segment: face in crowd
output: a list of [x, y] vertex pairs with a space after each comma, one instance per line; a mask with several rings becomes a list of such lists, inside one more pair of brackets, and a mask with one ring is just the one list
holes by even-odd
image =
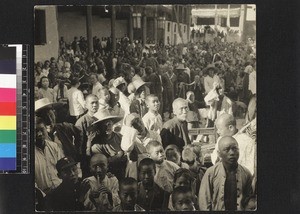
[[96, 177], [99, 176], [99, 177], [101, 181], [105, 178], [108, 168], [108, 161], [104, 154], [96, 154], [94, 155], [93, 155], [90, 161], [90, 170], [92, 174]]
[[[155, 164], [150, 158], [146, 158], [154, 164], [147, 164], [149, 163], [143, 164], [140, 163], [138, 178], [139, 176], [139, 179], [145, 187], [152, 187], [154, 182], [154, 177], [156, 173]], [[146, 159], [145, 161], [147, 161]]]
[[45, 89], [47, 89], [49, 86], [49, 79], [46, 77], [42, 77], [41, 80], [41, 87]]
[[181, 98], [176, 99], [173, 103], [173, 111], [174, 113], [180, 121], [186, 121], [187, 115], [187, 111], [188, 113], [189, 109], [187, 101]]
[[46, 140], [48, 133], [47, 135], [47, 130], [45, 125], [44, 122], [41, 121], [41, 119], [36, 119], [35, 134], [36, 146], [40, 148], [43, 148], [45, 144], [45, 138]]
[[183, 189], [183, 191], [174, 191], [172, 195], [173, 206], [176, 211], [194, 211], [195, 209], [193, 200], [194, 198], [191, 190], [188, 190], [188, 187], [184, 187], [182, 186], [177, 188], [181, 190]]
[[73, 165], [73, 166], [68, 167], [62, 170], [58, 173], [58, 177], [64, 181], [65, 182], [67, 182], [75, 184], [78, 182], [78, 169], [77, 165]]
[[233, 136], [237, 131], [236, 126], [236, 122], [233, 116], [229, 114], [224, 113], [217, 118], [216, 123], [217, 132], [221, 137], [226, 136]]
[[89, 95], [86, 99], [86, 108], [87, 108], [89, 113], [92, 115], [96, 113], [98, 111], [99, 107], [99, 101], [96, 95]]
[[153, 111], [158, 112], [160, 107], [160, 103], [158, 97], [152, 96], [154, 97], [150, 96], [152, 97], [147, 97], [146, 102], [147, 106], [149, 109], [149, 110]]
[[237, 141], [232, 137], [228, 136], [224, 137], [219, 140], [219, 148], [218, 152], [219, 156], [222, 160], [223, 163], [229, 165], [236, 165], [239, 157], [239, 150]]
[[138, 193], [137, 187], [137, 183], [132, 183], [134, 184], [121, 184], [119, 188], [119, 196], [122, 204], [122, 208], [125, 210], [134, 210], [134, 205], [136, 204], [137, 198], [137, 191]]
[[163, 147], [160, 145], [156, 145], [158, 146], [152, 146], [149, 151], [149, 155], [151, 159], [153, 159], [156, 164], [159, 164], [163, 163], [163, 162], [165, 158], [165, 153]]

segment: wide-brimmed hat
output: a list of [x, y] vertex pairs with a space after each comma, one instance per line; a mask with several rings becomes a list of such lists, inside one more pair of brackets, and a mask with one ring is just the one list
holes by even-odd
[[127, 84], [125, 80], [123, 77], [120, 77], [116, 78], [113, 82], [113, 86], [117, 88], [119, 85], [123, 84], [127, 85]]
[[56, 167], [57, 171], [59, 172], [63, 171], [62, 170], [77, 164], [72, 157], [65, 157], [61, 159], [57, 162]]
[[63, 104], [59, 102], [56, 103], [50, 102], [51, 101], [47, 98], [43, 98], [41, 99], [40, 99], [36, 101], [35, 102], [35, 109], [36, 113], [37, 111], [47, 107], [51, 107], [49, 108], [53, 107], [54, 108], [61, 107]]
[[96, 121], [91, 124], [91, 126], [95, 126], [93, 125], [98, 124], [101, 122], [107, 121], [108, 120], [112, 120], [113, 123], [116, 123], [122, 120], [124, 118], [119, 116], [113, 115], [111, 114], [108, 109], [103, 109], [99, 111], [92, 116], [97, 119]]
[[137, 79], [132, 82], [132, 83], [135, 88], [135, 90], [137, 90], [141, 87], [145, 85], [149, 85], [150, 83], [149, 82], [145, 82], [141, 79]]

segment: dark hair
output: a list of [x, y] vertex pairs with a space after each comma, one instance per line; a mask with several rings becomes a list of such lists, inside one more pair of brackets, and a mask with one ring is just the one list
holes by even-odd
[[41, 88], [42, 87], [42, 83], [43, 79], [47, 78], [49, 82], [50, 85], [50, 83], [49, 78], [47, 76], [43, 76], [40, 78], [40, 82], [38, 83], [38, 87]]
[[175, 196], [179, 194], [181, 194], [190, 193], [188, 192], [192, 193], [192, 191], [191, 187], [184, 186], [180, 186], [178, 187], [177, 187], [173, 190], [172, 195], [172, 202], [173, 206], [174, 206], [176, 202], [175, 199], [176, 197]]
[[71, 86], [74, 86], [79, 83], [79, 78], [75, 77], [71, 79], [71, 84], [70, 82]]
[[150, 158], [145, 158], [141, 160], [138, 166], [138, 172], [140, 171], [143, 166], [151, 166], [155, 169], [153, 170], [156, 170], [156, 166], [154, 160], [153, 160]]
[[121, 186], [132, 185], [137, 185], [137, 180], [135, 178], [129, 177], [127, 177], [125, 178], [119, 182], [119, 188], [120, 190], [121, 188], [120, 189]]
[[183, 168], [179, 168], [179, 169], [175, 171], [174, 176], [174, 183], [175, 183], [177, 179], [183, 176], [184, 177], [189, 180], [189, 181], [191, 185], [194, 180], [194, 177], [192, 175], [190, 170]]

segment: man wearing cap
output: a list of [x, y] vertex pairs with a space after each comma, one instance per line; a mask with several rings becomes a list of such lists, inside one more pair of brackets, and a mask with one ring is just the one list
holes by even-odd
[[78, 88], [80, 85], [79, 79], [77, 78], [73, 78], [71, 81], [71, 87], [67, 92], [67, 96], [69, 103], [70, 122], [74, 124], [77, 120], [78, 118], [84, 114], [85, 108], [85, 103], [83, 93]]
[[92, 116], [98, 111], [99, 107], [99, 101], [97, 96], [93, 94], [89, 94], [86, 98], [85, 104], [88, 111], [88, 112], [78, 119], [75, 125], [80, 131], [82, 145], [81, 146], [82, 155], [81, 166], [82, 171], [83, 175], [83, 178], [89, 176], [89, 166], [88, 162], [89, 158], [86, 156], [86, 152], [87, 146], [86, 148], [88, 137], [88, 127], [97, 120]]
[[160, 134], [161, 136], [163, 147], [165, 148], [170, 144], [174, 144], [178, 147], [180, 151], [182, 151], [184, 146], [190, 144], [191, 142], [188, 135], [187, 123], [186, 121], [187, 117], [187, 113], [189, 110], [188, 106], [188, 102], [184, 99], [180, 98], [178, 98], [174, 100], [172, 105], [174, 114], [174, 118], [171, 119], [166, 122], [163, 126], [163, 128]]
[[136, 99], [132, 101], [132, 102], [130, 105], [130, 113], [137, 113], [142, 118], [148, 111], [145, 101], [147, 94], [146, 82], [140, 79], [138, 79], [132, 82], [132, 83], [135, 88], [135, 95]]
[[70, 157], [64, 157], [57, 162], [56, 167], [58, 174], [58, 178], [62, 179], [62, 183], [53, 191], [49, 193], [46, 197], [46, 211], [82, 211], [84, 207], [82, 203], [79, 201], [80, 193], [80, 181], [78, 177], [78, 169], [75, 161]]
[[88, 137], [87, 148], [87, 154], [103, 154], [107, 157], [109, 164], [109, 168], [108, 170], [118, 178], [118, 180], [125, 178], [125, 171], [127, 160], [126, 156], [124, 156], [124, 153], [121, 148], [121, 141], [122, 137], [120, 134], [113, 132], [113, 125], [123, 119], [122, 117], [116, 116], [110, 114], [109, 110], [105, 109], [97, 112], [94, 116], [97, 120], [91, 125], [90, 129], [92, 129]]
[[199, 194], [199, 206], [200, 210], [213, 211], [218, 211], [225, 210], [227, 211], [244, 210], [247, 205], [249, 200], [253, 193], [251, 185], [252, 181], [252, 176], [248, 169], [239, 164], [238, 165], [239, 151], [239, 147], [237, 142], [234, 138], [229, 136], [226, 136], [220, 139], [218, 147], [218, 153], [222, 160], [218, 163], [207, 170], [201, 182]]
[[58, 160], [64, 156], [61, 148], [54, 142], [49, 140], [50, 139], [47, 132], [46, 127], [42, 119], [37, 117], [35, 123], [35, 182], [38, 188], [40, 189], [46, 194], [58, 187], [62, 182], [60, 178], [58, 177], [56, 168], [55, 166]]

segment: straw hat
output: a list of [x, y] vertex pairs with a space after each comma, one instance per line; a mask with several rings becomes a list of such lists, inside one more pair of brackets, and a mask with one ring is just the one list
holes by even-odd
[[40, 99], [36, 101], [35, 102], [35, 109], [36, 113], [37, 111], [46, 107], [50, 107], [57, 108], [55, 107], [60, 107], [64, 104], [57, 102], [59, 103], [56, 103], [50, 102], [48, 98], [44, 98]]
[[150, 83], [145, 82], [141, 79], [137, 79], [132, 82], [132, 83], [135, 88], [135, 92], [137, 90], [144, 85], [149, 84]]
[[113, 86], [117, 88], [119, 85], [123, 84], [127, 85], [126, 81], [125, 80], [123, 77], [119, 77], [115, 79], [113, 83]]
[[108, 120], [112, 120], [113, 123], [116, 123], [122, 120], [124, 118], [122, 117], [121, 117], [114, 115], [111, 114], [108, 109], [105, 109], [101, 110], [94, 114], [93, 117], [95, 117], [97, 120], [91, 124], [92, 126], [99, 123], [99, 122], [103, 122]]

